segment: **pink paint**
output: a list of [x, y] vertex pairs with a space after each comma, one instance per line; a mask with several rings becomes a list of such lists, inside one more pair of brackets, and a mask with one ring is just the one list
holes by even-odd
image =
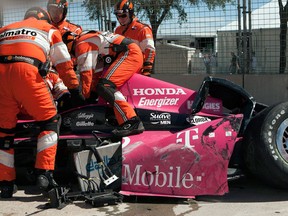
[[[169, 112], [173, 112], [186, 114], [191, 112], [191, 108], [196, 92], [192, 90], [156, 79], [136, 74], [122, 87], [121, 91], [130, 103], [132, 103], [136, 108], [157, 110]], [[222, 105], [221, 100], [213, 98], [208, 98], [202, 111], [206, 113], [217, 114], [222, 114]]]
[[167, 132], [145, 132], [139, 135], [124, 138], [123, 155], [122, 180], [122, 188], [123, 193], [135, 194], [157, 194], [163, 196], [187, 197], [199, 195], [222, 195], [228, 192], [227, 175], [227, 170], [230, 157], [232, 153], [237, 135], [237, 133], [232, 126], [242, 119], [242, 115], [227, 118], [224, 120], [220, 119], [189, 128], [183, 131], [173, 133]]

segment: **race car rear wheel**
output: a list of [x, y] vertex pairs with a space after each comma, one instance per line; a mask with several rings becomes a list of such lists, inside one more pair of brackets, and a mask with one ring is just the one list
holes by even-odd
[[288, 101], [283, 103], [280, 103], [267, 108], [254, 117], [249, 123], [246, 129], [243, 140], [245, 165], [251, 173], [257, 177], [262, 181], [272, 186], [280, 188], [288, 188]]

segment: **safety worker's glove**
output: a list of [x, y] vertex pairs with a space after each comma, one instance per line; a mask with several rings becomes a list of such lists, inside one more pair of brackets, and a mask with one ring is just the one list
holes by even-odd
[[71, 108], [72, 108], [71, 97], [70, 93], [68, 92], [64, 94], [59, 98], [58, 98], [56, 102], [57, 102], [57, 108], [59, 113], [60, 113]]
[[79, 87], [78, 87], [74, 89], [69, 89], [69, 91], [71, 95], [71, 103], [73, 107], [76, 107], [85, 105], [85, 99], [81, 92]]
[[90, 93], [90, 97], [86, 99], [86, 103], [89, 104], [94, 104], [98, 103], [98, 99], [99, 97], [97, 93], [98, 92], [92, 91]]
[[152, 70], [153, 68], [153, 64], [150, 62], [144, 62], [143, 67], [141, 73], [143, 75], [151, 77]]

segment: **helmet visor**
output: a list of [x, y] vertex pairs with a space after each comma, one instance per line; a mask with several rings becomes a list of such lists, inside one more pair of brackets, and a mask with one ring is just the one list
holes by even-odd
[[60, 23], [58, 22], [62, 21], [64, 13], [64, 6], [63, 8], [60, 4], [60, 6], [57, 4], [49, 4], [48, 7], [48, 11], [50, 15], [51, 19], [53, 23]]

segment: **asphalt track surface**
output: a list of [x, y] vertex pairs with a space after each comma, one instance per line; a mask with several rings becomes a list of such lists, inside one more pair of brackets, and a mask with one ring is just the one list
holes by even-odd
[[115, 205], [100, 207], [96, 208], [82, 201], [75, 201], [61, 209], [45, 209], [45, 205], [48, 200], [39, 194], [33, 194], [31, 191], [31, 186], [20, 187], [12, 199], [0, 199], [0, 216], [62, 216], [66, 215], [73, 216], [83, 215], [92, 216], [112, 216], [116, 215], [125, 216], [211, 216], [288, 216], [288, 190], [284, 190], [276, 189], [265, 186], [254, 180], [243, 177], [240, 179], [229, 182], [230, 192], [223, 196], [201, 196], [191, 200], [183, 199], [179, 199], [148, 197], [125, 197], [122, 203]]

